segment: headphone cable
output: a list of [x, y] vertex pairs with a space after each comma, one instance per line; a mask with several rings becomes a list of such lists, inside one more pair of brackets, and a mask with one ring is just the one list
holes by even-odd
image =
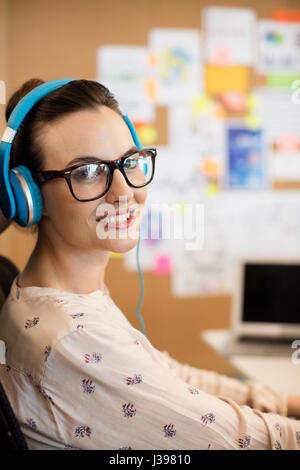
[[144, 293], [144, 288], [143, 275], [141, 270], [139, 257], [140, 239], [140, 231], [139, 233], [139, 237], [137, 245], [136, 256], [137, 267], [138, 269], [140, 281], [140, 287], [141, 285], [140, 292], [140, 296], [138, 304], [136, 311], [139, 321], [141, 325], [143, 334], [145, 335], [148, 340], [145, 329], [143, 320], [140, 311]]

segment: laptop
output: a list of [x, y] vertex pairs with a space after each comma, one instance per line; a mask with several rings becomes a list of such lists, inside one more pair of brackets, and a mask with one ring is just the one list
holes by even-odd
[[291, 356], [300, 341], [300, 260], [266, 259], [242, 259], [238, 265], [235, 286], [232, 302], [231, 321], [231, 333], [230, 338], [225, 347], [225, 354], [232, 355], [262, 355]]

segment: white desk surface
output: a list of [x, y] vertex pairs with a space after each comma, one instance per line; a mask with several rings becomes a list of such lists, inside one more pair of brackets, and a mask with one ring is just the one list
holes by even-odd
[[[300, 364], [294, 364], [290, 357], [258, 356], [235, 355], [233, 356], [225, 356], [241, 373], [241, 375], [253, 380], [270, 385], [272, 388], [292, 394], [296, 395], [300, 395]], [[206, 330], [201, 333], [201, 338], [218, 353], [223, 356], [226, 342], [227, 342], [230, 334], [230, 330], [222, 329], [216, 330]]]

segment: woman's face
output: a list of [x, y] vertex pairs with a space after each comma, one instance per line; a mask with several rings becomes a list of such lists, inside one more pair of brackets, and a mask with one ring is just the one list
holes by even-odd
[[[44, 203], [44, 215], [40, 223], [46, 228], [45, 232], [49, 238], [60, 237], [61, 241], [80, 249], [97, 249], [116, 252], [125, 252], [133, 248], [137, 242], [137, 238], [129, 234], [138, 233], [142, 212], [142, 208], [146, 200], [147, 188], [135, 188], [128, 186], [120, 170], [115, 170], [109, 191], [102, 197], [94, 201], [84, 202], [77, 201], [72, 195], [65, 179], [60, 178], [44, 183], [41, 187]], [[43, 170], [62, 170], [77, 163], [70, 161], [83, 156], [91, 156], [103, 160], [115, 160], [120, 158], [135, 146], [130, 132], [122, 117], [116, 112], [105, 106], [101, 106], [96, 110], [83, 110], [68, 115], [55, 122], [45, 125], [39, 134], [38, 139], [44, 155]], [[115, 215], [115, 211], [125, 212], [134, 208], [136, 209], [128, 231], [127, 223], [111, 223], [109, 229], [98, 217], [109, 212], [108, 216]], [[99, 227], [105, 236], [99, 237]]]

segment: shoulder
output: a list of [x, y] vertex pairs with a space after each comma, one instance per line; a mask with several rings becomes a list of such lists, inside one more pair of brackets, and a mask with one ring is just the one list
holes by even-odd
[[95, 303], [93, 299], [78, 295], [65, 293], [60, 295], [47, 294], [45, 290], [31, 291], [29, 296], [26, 289], [17, 289], [13, 288], [1, 311], [0, 318], [0, 338], [6, 345], [6, 364], [11, 367], [25, 374], [30, 375], [38, 382], [42, 376], [47, 359], [50, 353], [62, 339], [75, 332], [93, 325], [102, 321], [104, 312], [109, 306], [107, 296], [103, 296], [102, 302]]

